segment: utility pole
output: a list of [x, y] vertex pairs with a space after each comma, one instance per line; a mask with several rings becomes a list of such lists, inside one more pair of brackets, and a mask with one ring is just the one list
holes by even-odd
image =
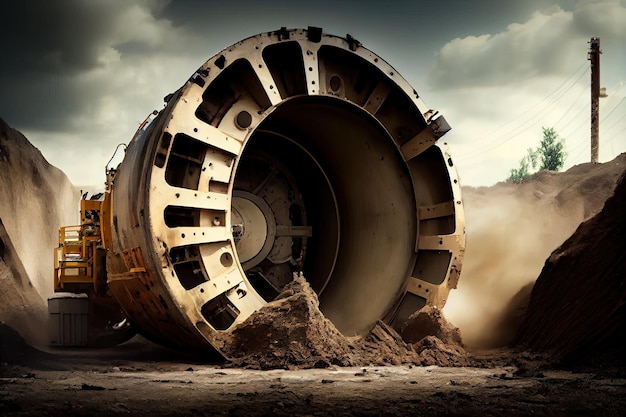
[[600, 38], [592, 37], [589, 43], [590, 47], [588, 58], [591, 62], [591, 163], [598, 163], [599, 145], [599, 108], [600, 86], [600, 56], [601, 52], [600, 47]]

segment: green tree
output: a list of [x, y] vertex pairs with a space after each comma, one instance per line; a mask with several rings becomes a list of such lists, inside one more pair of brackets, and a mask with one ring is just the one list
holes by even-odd
[[541, 161], [540, 170], [558, 171], [564, 166], [564, 160], [566, 155], [564, 151], [564, 143], [553, 128], [542, 128], [543, 132], [543, 138], [537, 151]]
[[537, 165], [537, 152], [530, 148], [529, 148], [526, 155], [520, 160], [520, 164], [518, 168], [511, 169], [509, 178], [507, 180], [508, 182], [519, 183], [523, 182], [529, 175], [533, 172]]
[[554, 128], [548, 128], [542, 127], [543, 137], [538, 148], [535, 149], [529, 148], [526, 155], [520, 161], [519, 168], [511, 169], [507, 182], [520, 183], [522, 182], [538, 169], [541, 170], [558, 171], [563, 167], [566, 154], [564, 150], [564, 141], [558, 135]]

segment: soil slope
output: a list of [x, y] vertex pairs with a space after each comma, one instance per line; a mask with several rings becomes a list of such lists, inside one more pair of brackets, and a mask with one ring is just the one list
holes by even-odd
[[573, 167], [565, 172], [538, 172], [522, 184], [500, 183], [490, 187], [462, 187], [466, 217], [467, 245], [462, 272], [457, 289], [451, 292], [444, 310], [447, 318], [460, 329], [465, 344], [472, 347], [483, 348], [501, 347], [512, 341], [521, 322], [531, 290], [544, 265], [545, 261], [556, 248], [572, 235], [580, 223], [598, 213], [607, 199], [613, 194], [617, 182], [626, 169], [626, 152], [608, 163], [596, 164], [586, 163]]
[[577, 231], [554, 252], [547, 261], [533, 289], [525, 319], [520, 329], [519, 342], [537, 350], [549, 351], [555, 359], [567, 364], [590, 364], [596, 362], [600, 365], [613, 367], [626, 365], [626, 350], [623, 343], [626, 332], [626, 219], [624, 209], [626, 205], [626, 172], [622, 177], [612, 197], [607, 200], [601, 212], [591, 219], [581, 224]]
[[75, 224], [78, 220], [78, 194], [63, 172], [48, 163], [39, 151], [18, 131], [12, 128], [0, 118], [0, 304], [0, 320], [11, 324], [33, 343], [38, 343], [48, 338], [43, 325], [47, 314], [46, 300], [52, 294], [53, 260], [53, 248], [58, 245], [58, 226]]

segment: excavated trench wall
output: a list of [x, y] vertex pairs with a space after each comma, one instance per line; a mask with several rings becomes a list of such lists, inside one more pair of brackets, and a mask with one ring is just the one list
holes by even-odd
[[613, 160], [602, 164], [587, 163], [575, 166], [565, 172], [539, 172], [521, 184], [499, 183], [490, 187], [463, 187], [467, 225], [468, 242], [462, 276], [457, 289], [451, 293], [444, 310], [447, 318], [460, 329], [465, 343], [471, 347], [488, 348], [500, 347], [511, 343], [521, 322], [534, 283], [551, 253], [573, 233], [581, 222], [592, 217], [601, 210], [605, 202], [613, 193], [616, 185], [626, 166], [626, 154], [622, 154]]
[[607, 200], [601, 212], [579, 226], [575, 233], [551, 254], [535, 284], [527, 311], [516, 342], [536, 350], [548, 352], [557, 360], [567, 364], [597, 365], [609, 368], [626, 365], [623, 337], [626, 330], [626, 220], [623, 213], [626, 202], [626, 170], [624, 170], [614, 195]]
[[58, 228], [62, 225], [76, 224], [78, 220], [78, 201], [79, 195], [63, 172], [48, 163], [39, 151], [18, 131], [10, 127], [4, 120], [0, 119], [0, 305], [0, 320], [16, 326], [30, 341], [44, 342], [47, 337], [43, 325], [47, 317], [46, 300], [52, 294], [53, 274], [53, 249], [58, 245]]

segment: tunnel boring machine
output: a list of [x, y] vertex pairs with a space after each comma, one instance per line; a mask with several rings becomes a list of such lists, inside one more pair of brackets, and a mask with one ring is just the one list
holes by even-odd
[[121, 165], [107, 171], [107, 190], [96, 203], [84, 200], [81, 210], [83, 222], [77, 232], [79, 245], [90, 244], [70, 259], [64, 239], [56, 250], [55, 290], [88, 293], [98, 309], [117, 310], [139, 332], [154, 341], [181, 348], [213, 348], [223, 352], [224, 335], [274, 298], [296, 273], [302, 273], [319, 297], [321, 310], [344, 335], [363, 335], [380, 319], [396, 327], [427, 304], [443, 307], [450, 289], [457, 286], [465, 245], [464, 216], [457, 170], [441, 137], [451, 128], [442, 115], [426, 106], [413, 88], [388, 63], [350, 36], [337, 37], [312, 27], [305, 29], [282, 29], [253, 36], [222, 50], [203, 64], [180, 89], [167, 96], [165, 108], [143, 123], [129, 144]]

